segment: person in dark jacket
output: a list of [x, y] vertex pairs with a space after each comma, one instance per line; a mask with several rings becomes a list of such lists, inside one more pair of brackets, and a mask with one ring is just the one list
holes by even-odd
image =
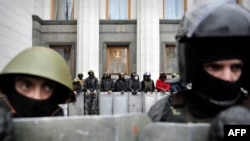
[[141, 82], [141, 91], [145, 92], [146, 94], [148, 92], [153, 93], [155, 90], [155, 86], [154, 82], [151, 78], [151, 73], [149, 72], [145, 72], [143, 75], [143, 80]]
[[84, 90], [79, 79], [78, 78], [74, 78], [73, 81], [73, 88], [74, 94], [79, 94], [79, 93], [84, 91]]
[[98, 92], [97, 94], [98, 90], [98, 79], [95, 77], [94, 72], [93, 70], [89, 70], [88, 73], [89, 76], [85, 79], [84, 84], [84, 88], [86, 92], [85, 95], [85, 114], [90, 115], [97, 115], [98, 113]]
[[119, 73], [118, 79], [115, 81], [114, 86], [114, 91], [117, 92], [122, 92], [122, 93], [126, 91], [127, 91], [127, 84], [128, 84], [125, 78], [125, 74], [123, 73]]
[[178, 122], [182, 123], [193, 122], [210, 122], [217, 114], [226, 109], [235, 105], [243, 105], [243, 103], [248, 98], [248, 94], [242, 86], [244, 87], [243, 78], [247, 72], [245, 68], [249, 65], [246, 59], [249, 55], [245, 45], [249, 42], [250, 32], [250, 11], [239, 5], [229, 1], [207, 1], [198, 5], [197, 5], [185, 14], [180, 24], [176, 38], [177, 40], [177, 46], [179, 65], [179, 70], [181, 82], [186, 83], [191, 83], [192, 85], [191, 89], [179, 92], [176, 94], [162, 99], [152, 106], [148, 114], [153, 122]]
[[3, 101], [9, 108], [5, 110], [12, 112], [14, 118], [36, 117], [65, 116], [62, 108], [57, 105], [60, 104], [64, 104], [72, 102], [75, 102], [75, 96], [73, 92], [72, 79], [68, 66], [63, 57], [58, 53], [54, 50], [46, 47], [37, 47], [35, 46], [24, 50], [14, 57], [3, 69], [0, 74], [0, 94], [6, 97]]
[[111, 76], [110, 72], [105, 72], [102, 80], [101, 83], [100, 91], [103, 92], [108, 92], [110, 94], [114, 89], [114, 82], [111, 78]]
[[[235, 136], [228, 136], [229, 132], [230, 131], [226, 132], [229, 128], [226, 129], [224, 125], [244, 125], [249, 126], [250, 124], [250, 110], [245, 107], [241, 106], [233, 106], [221, 112], [212, 120], [208, 133], [208, 141], [223, 141], [227, 140], [226, 138], [230, 139], [228, 138], [237, 137]], [[249, 140], [249, 133], [247, 129], [246, 133], [243, 134], [243, 136], [237, 136], [240, 137], [244, 140], [244, 139]]]
[[131, 91], [133, 95], [136, 95], [138, 91], [139, 92], [141, 89], [141, 83], [139, 79], [139, 75], [138, 75], [135, 73], [133, 73], [131, 77], [131, 79], [129, 83], [129, 86], [128, 87], [130, 91]]

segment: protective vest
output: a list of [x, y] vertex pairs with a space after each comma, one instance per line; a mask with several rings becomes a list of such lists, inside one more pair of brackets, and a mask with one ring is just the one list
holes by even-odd
[[146, 91], [151, 90], [152, 91], [153, 90], [152, 85], [153, 81], [151, 80], [149, 81], [144, 81], [144, 86], [145, 86], [144, 90]]

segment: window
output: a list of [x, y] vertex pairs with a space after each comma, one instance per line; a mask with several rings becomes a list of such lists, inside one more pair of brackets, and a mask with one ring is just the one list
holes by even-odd
[[120, 20], [129, 19], [129, 4], [130, 0], [107, 0], [108, 2], [108, 9], [107, 7], [108, 14], [107, 19], [114, 20]]
[[71, 46], [63, 45], [51, 45], [50, 47], [56, 51], [60, 54], [61, 54], [63, 58], [64, 58], [68, 65], [70, 69], [71, 75], [74, 76], [73, 74], [74, 70], [73, 71], [74, 66], [73, 65], [74, 63], [72, 57], [73, 59], [72, 53]]
[[241, 5], [242, 5], [242, 0], [237, 0], [237, 3]]
[[112, 73], [118, 73], [122, 72], [124, 73], [128, 73], [128, 47], [126, 46], [108, 46], [107, 49], [107, 71], [111, 72]]
[[170, 73], [177, 73], [178, 71], [177, 56], [175, 48], [177, 48], [173, 45], [167, 45], [165, 49], [166, 50], [165, 55], [165, 62], [164, 60], [165, 64], [164, 64], [165, 66], [165, 72]]
[[74, 18], [74, 0], [51, 0], [51, 19], [54, 20], [73, 20]]
[[186, 6], [185, 1], [187, 0], [164, 0], [164, 19], [168, 19], [172, 20], [177, 19], [181, 19], [184, 14], [185, 8], [185, 4]]

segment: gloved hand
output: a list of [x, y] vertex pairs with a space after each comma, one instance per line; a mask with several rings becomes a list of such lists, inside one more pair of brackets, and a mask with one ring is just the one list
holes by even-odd
[[137, 93], [138, 92], [134, 91], [133, 90], [132, 95], [136, 95]]
[[110, 90], [109, 89], [108, 94], [111, 94], [112, 90]]
[[95, 90], [92, 92], [95, 94], [97, 94], [97, 91]]
[[91, 90], [87, 90], [87, 93], [85, 94], [90, 95], [91, 92], [89, 91]]

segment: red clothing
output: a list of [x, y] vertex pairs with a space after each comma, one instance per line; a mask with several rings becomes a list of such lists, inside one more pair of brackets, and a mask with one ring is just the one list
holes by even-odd
[[161, 80], [162, 79], [158, 79], [156, 82], [156, 87], [157, 91], [163, 91], [161, 90], [169, 91], [170, 89], [170, 84], [166, 82]]

